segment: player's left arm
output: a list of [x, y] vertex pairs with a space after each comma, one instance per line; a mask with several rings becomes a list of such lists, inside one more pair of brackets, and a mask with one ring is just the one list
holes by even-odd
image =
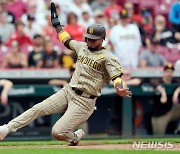
[[130, 90], [128, 90], [130, 89], [123, 86], [123, 81], [121, 77], [123, 73], [122, 68], [119, 62], [118, 61], [117, 57], [116, 57], [111, 53], [106, 56], [105, 66], [109, 76], [109, 79], [113, 81], [114, 88], [115, 88], [118, 95], [124, 97], [124, 96], [127, 97], [131, 97], [132, 94]]
[[124, 96], [127, 97], [131, 97], [132, 96], [132, 92], [128, 89], [130, 88], [127, 88], [123, 87], [123, 79], [122, 81], [121, 77], [117, 77], [112, 80], [113, 82], [114, 88], [115, 88], [118, 95], [124, 97]]

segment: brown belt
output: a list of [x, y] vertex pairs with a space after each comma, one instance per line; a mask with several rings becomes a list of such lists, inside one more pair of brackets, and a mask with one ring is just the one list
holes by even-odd
[[[81, 96], [84, 92], [74, 87], [72, 87], [72, 89], [76, 94]], [[96, 98], [98, 96], [90, 95], [89, 98], [92, 99]]]

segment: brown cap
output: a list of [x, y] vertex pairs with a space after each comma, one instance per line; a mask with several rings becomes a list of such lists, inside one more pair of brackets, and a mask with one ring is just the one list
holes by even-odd
[[126, 9], [122, 9], [120, 12], [120, 18], [128, 18], [128, 13]]
[[174, 71], [174, 66], [170, 63], [168, 63], [168, 64], [164, 66], [164, 71], [168, 69], [170, 69]]

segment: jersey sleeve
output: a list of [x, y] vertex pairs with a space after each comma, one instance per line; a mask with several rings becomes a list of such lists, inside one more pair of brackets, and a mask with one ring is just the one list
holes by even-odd
[[83, 47], [85, 43], [83, 42], [78, 41], [74, 40], [71, 40], [69, 43], [69, 45], [71, 49], [71, 51], [72, 49], [77, 56], [79, 51], [82, 47]]
[[113, 56], [115, 55], [111, 55], [106, 58], [106, 62], [105, 66], [109, 76], [109, 80], [112, 80], [119, 76], [120, 76], [124, 73], [123, 72], [122, 68], [119, 62], [118, 61], [117, 57]]

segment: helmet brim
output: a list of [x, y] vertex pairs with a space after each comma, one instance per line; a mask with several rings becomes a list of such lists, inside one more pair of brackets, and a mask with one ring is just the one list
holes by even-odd
[[86, 38], [96, 40], [100, 39], [101, 37], [90, 34], [87, 33], [83, 36]]

